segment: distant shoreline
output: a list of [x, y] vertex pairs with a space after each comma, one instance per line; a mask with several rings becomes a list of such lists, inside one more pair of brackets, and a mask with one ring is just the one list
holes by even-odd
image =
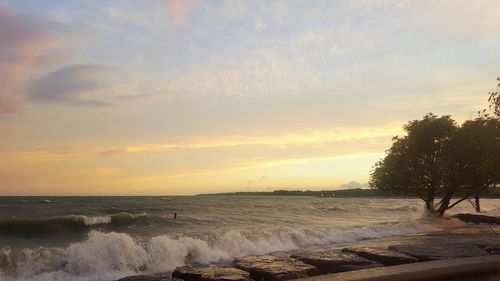
[[[247, 192], [233, 192], [217, 193], [197, 194], [194, 196], [304, 196], [322, 198], [398, 198], [418, 198], [417, 196], [407, 193], [398, 193], [369, 189], [353, 188], [355, 189], [327, 190], [316, 191], [308, 190], [305, 191], [301, 190], [283, 190]], [[488, 194], [481, 197], [487, 199], [500, 199], [500, 190], [495, 190]]]

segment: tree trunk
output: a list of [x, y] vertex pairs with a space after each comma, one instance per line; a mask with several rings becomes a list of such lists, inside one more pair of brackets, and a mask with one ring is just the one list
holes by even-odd
[[443, 197], [441, 201], [441, 203], [437, 211], [438, 216], [442, 217], [447, 209], [448, 209], [449, 204], [453, 196], [453, 192], [447, 192]]
[[435, 212], [434, 207], [434, 201], [432, 200], [427, 199], [427, 200], [425, 201], [426, 209], [429, 213], [433, 213]]
[[448, 207], [441, 207], [437, 210], [437, 214], [439, 217], [443, 217], [445, 212], [447, 208]]
[[430, 191], [426, 198], [425, 202], [427, 211], [432, 214], [433, 213], [435, 213], [434, 198], [434, 193]]
[[476, 194], [475, 195], [475, 203], [474, 205], [476, 212], [480, 213], [481, 212], [480, 203], [480, 198], [478, 193]]

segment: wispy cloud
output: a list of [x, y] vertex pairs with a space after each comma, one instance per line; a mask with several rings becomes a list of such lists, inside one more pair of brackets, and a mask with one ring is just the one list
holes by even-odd
[[[179, 186], [220, 187], [248, 187], [248, 178], [257, 183], [262, 175], [267, 176], [266, 185], [286, 186], [281, 180], [309, 182], [322, 170], [318, 183], [325, 184], [338, 177], [337, 184], [351, 180], [365, 182], [369, 168], [389, 144], [392, 136], [401, 133], [401, 125], [430, 111], [440, 114], [451, 114], [459, 121], [483, 106], [498, 74], [500, 39], [499, 2], [494, 0], [464, 1], [353, 0], [349, 1], [194, 1], [188, 0], [122, 1], [13, 1], [0, 5], [0, 113], [11, 113], [0, 121], [0, 179], [2, 186], [35, 187], [53, 191], [52, 187], [110, 186], [118, 194], [126, 187], [140, 193], [148, 186], [156, 186], [158, 192], [173, 193]], [[363, 160], [354, 161], [358, 154]]]
[[36, 102], [55, 103], [62, 103], [78, 105], [85, 105], [98, 106], [107, 105], [108, 103], [99, 100], [86, 98], [85, 94], [103, 88], [110, 83], [111, 78], [115, 74], [115, 70], [109, 67], [98, 65], [70, 65], [62, 67], [55, 71], [46, 74], [31, 85], [29, 92], [29, 99]]
[[264, 145], [279, 147], [307, 145], [352, 140], [366, 140], [383, 137], [389, 138], [401, 132], [400, 125], [384, 127], [359, 129], [355, 131], [346, 129], [326, 130], [321, 130], [298, 133], [288, 133], [275, 135], [271, 134], [238, 135], [232, 136], [216, 137], [201, 139], [187, 140], [180, 142], [145, 144], [113, 147], [107, 150], [102, 151], [98, 154], [105, 156], [111, 156], [126, 153], [158, 152], [176, 149], [195, 149], [218, 148], [241, 146]]
[[32, 75], [45, 66], [61, 59], [61, 57], [54, 55], [56, 53], [48, 48], [67, 37], [65, 35], [55, 32], [53, 24], [45, 20], [16, 12], [6, 7], [0, 3], [0, 85], [0, 113], [13, 113], [20, 110], [22, 97], [24, 93], [24, 85]]
[[172, 178], [180, 178], [226, 174], [231, 174], [238, 173], [249, 170], [257, 170], [281, 166], [305, 164], [310, 161], [321, 160], [347, 159], [352, 158], [359, 158], [377, 156], [381, 156], [381, 152], [371, 152], [369, 153], [358, 153], [328, 156], [304, 157], [299, 158], [277, 159], [247, 159], [240, 161], [237, 165], [233, 165], [224, 167], [208, 168], [196, 170], [188, 172], [178, 172], [166, 173], [159, 175], [148, 176], [140, 178], [140, 180], [145, 182], [162, 180]]

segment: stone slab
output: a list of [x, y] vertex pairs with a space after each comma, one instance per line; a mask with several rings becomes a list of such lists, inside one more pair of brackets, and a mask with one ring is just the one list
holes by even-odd
[[342, 249], [342, 252], [354, 254], [363, 258], [378, 262], [386, 266], [405, 264], [410, 263], [416, 262], [419, 260], [416, 258], [399, 252], [382, 249], [362, 247], [350, 247]]
[[423, 262], [393, 266], [382, 267], [325, 275], [318, 276], [301, 279], [300, 281], [428, 281], [433, 280], [438, 281], [450, 281], [459, 278], [472, 277], [465, 280], [499, 280], [497, 279], [483, 279], [489, 276], [498, 277], [500, 270], [500, 255], [489, 255], [477, 257]]
[[170, 274], [156, 274], [154, 275], [142, 275], [130, 276], [116, 280], [119, 281], [172, 281], [172, 279], [170, 276]]
[[252, 278], [257, 281], [279, 281], [302, 278], [320, 274], [319, 270], [315, 267], [293, 258], [283, 257], [277, 256], [266, 255], [262, 256], [249, 256], [239, 259], [233, 260], [233, 265], [250, 273]]
[[303, 262], [314, 266], [319, 269], [322, 274], [325, 274], [341, 272], [368, 268], [382, 266], [380, 263], [349, 253], [343, 253], [337, 250], [325, 249], [326, 250], [313, 251], [309, 251], [293, 254], [292, 257], [302, 261]]
[[453, 217], [458, 219], [464, 222], [480, 224], [480, 223], [487, 224], [495, 224], [500, 225], [500, 217], [489, 216], [476, 214], [462, 213], [461, 214], [457, 214], [453, 216]]
[[172, 277], [181, 279], [187, 281], [251, 281], [250, 274], [247, 272], [231, 266], [211, 265], [206, 266], [186, 266], [178, 267], [172, 272]]
[[425, 243], [421, 244], [409, 244], [393, 245], [388, 248], [390, 250], [402, 253], [416, 258], [421, 261], [428, 261], [437, 260], [458, 258], [479, 256], [488, 255], [488, 252], [475, 245], [471, 244], [459, 243], [448, 243], [450, 244], [442, 243]]

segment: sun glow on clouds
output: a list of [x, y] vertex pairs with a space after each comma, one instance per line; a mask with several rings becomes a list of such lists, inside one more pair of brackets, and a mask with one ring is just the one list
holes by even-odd
[[[197, 140], [180, 144], [140, 145], [104, 150], [96, 146], [84, 147], [65, 147], [64, 151], [57, 151], [57, 147], [40, 151], [14, 151], [0, 152], [1, 158], [9, 160], [0, 164], [0, 169], [5, 175], [14, 173], [22, 167], [29, 170], [38, 170], [22, 182], [42, 189], [50, 185], [57, 190], [68, 185], [85, 187], [96, 193], [103, 192], [99, 189], [108, 185], [111, 189], [105, 193], [115, 193], [113, 187], [142, 188], [149, 186], [150, 193], [162, 193], [156, 186], [173, 186], [178, 182], [191, 187], [193, 191], [200, 192], [204, 190], [214, 192], [221, 188], [233, 188], [244, 185], [250, 172], [267, 173], [280, 166], [300, 166], [305, 168], [315, 161], [322, 160], [327, 161], [375, 156], [380, 156], [380, 151], [396, 131], [385, 128], [371, 128], [371, 130], [351, 132], [339, 130], [335, 133], [331, 132], [313, 132], [308, 135], [290, 134], [279, 136], [244, 136], [229, 137], [224, 141], [218, 140]], [[216, 181], [212, 185], [207, 183], [203, 188], [187, 183], [188, 179], [198, 182], [200, 178], [226, 178], [230, 175], [243, 174], [244, 178], [233, 178], [227, 182]], [[350, 179], [330, 179], [328, 185], [339, 184]], [[313, 180], [320, 187], [325, 186], [324, 182]], [[9, 177], [3, 177], [8, 180], [2, 183], [7, 185]]]
[[175, 149], [197, 149], [254, 145], [265, 145], [281, 147], [304, 145], [319, 144], [327, 142], [336, 142], [350, 140], [367, 140], [379, 137], [384, 137], [388, 138], [402, 132], [399, 124], [395, 124], [386, 128], [365, 128], [355, 131], [343, 129], [327, 130], [318, 130], [310, 132], [279, 134], [281, 135], [265, 135], [261, 134], [228, 136], [210, 139], [204, 138], [176, 143], [133, 145], [120, 147], [116, 147], [100, 152], [100, 154], [105, 156], [123, 153], [156, 152], [165, 151]]
[[167, 0], [163, 1], [41, 1], [5, 1], [0, 4], [0, 38], [0, 57], [0, 194], [176, 194], [289, 187], [323, 188], [337, 186], [350, 181], [366, 182], [371, 165], [383, 154], [393, 136], [401, 133], [401, 124], [431, 111], [440, 114], [451, 114], [461, 121], [482, 107], [498, 73], [500, 41], [500, 1], [472, 1], [194, 1]]

